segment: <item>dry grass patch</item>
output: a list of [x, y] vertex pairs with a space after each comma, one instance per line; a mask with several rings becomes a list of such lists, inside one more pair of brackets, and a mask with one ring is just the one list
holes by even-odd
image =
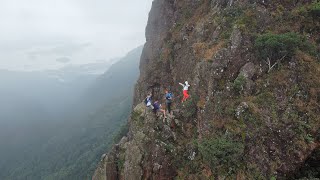
[[221, 41], [218, 43], [210, 46], [208, 43], [194, 43], [192, 47], [193, 48], [193, 52], [196, 58], [197, 56], [199, 60], [204, 60], [202, 59], [209, 61], [207, 60], [212, 60], [213, 56], [223, 47], [225, 43], [224, 41]]
[[296, 57], [298, 60], [302, 60], [306, 62], [310, 62], [315, 61], [315, 58], [311, 56], [310, 55], [305, 53], [301, 51], [297, 51], [296, 56]]
[[224, 41], [220, 41], [220, 42], [212, 46], [211, 48], [207, 49], [204, 55], [204, 58], [207, 60], [213, 59], [212, 58], [220, 49], [224, 47], [225, 43]]

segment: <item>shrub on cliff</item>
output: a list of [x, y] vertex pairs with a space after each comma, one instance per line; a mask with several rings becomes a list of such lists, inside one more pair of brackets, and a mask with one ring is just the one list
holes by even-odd
[[199, 97], [197, 95], [193, 94], [191, 94], [191, 96], [185, 103], [184, 101], [184, 105], [182, 109], [184, 113], [183, 114], [184, 117], [187, 118], [193, 117], [196, 114], [197, 110], [197, 102], [199, 101]]
[[205, 139], [198, 143], [198, 147], [199, 151], [202, 156], [204, 161], [214, 170], [218, 170], [220, 171], [224, 169], [230, 170], [231, 169], [235, 170], [239, 167], [243, 153], [244, 149], [244, 145], [241, 143], [230, 140], [224, 137], [220, 137], [222, 138], [210, 139]]
[[259, 36], [255, 41], [255, 42], [254, 46], [256, 50], [257, 56], [267, 62], [269, 66], [269, 71], [277, 64], [282, 61], [285, 60], [291, 59], [295, 54], [297, 50], [300, 50], [308, 53], [314, 55], [316, 50], [315, 49], [314, 45], [307, 41], [306, 38], [298, 34], [293, 32], [288, 32], [290, 33], [279, 34], [267, 33]]
[[233, 84], [233, 88], [237, 93], [241, 94], [241, 93], [243, 90], [246, 83], [246, 78], [242, 75], [240, 75], [240, 76], [236, 78]]
[[305, 44], [305, 39], [298, 35], [298, 34], [290, 32], [291, 33], [280, 34], [276, 34], [270, 33], [264, 34], [258, 37], [255, 42], [255, 47], [257, 51], [259, 57], [266, 59], [268, 58], [272, 60], [276, 60], [281, 58], [285, 56], [289, 58], [293, 56], [296, 50], [306, 45]]
[[310, 14], [314, 17], [320, 17], [320, 2], [315, 2], [311, 5], [310, 10]]
[[126, 136], [129, 131], [129, 127], [127, 123], [123, 124], [120, 128], [119, 131], [114, 134], [113, 139], [113, 143], [118, 143], [122, 138], [122, 137]]

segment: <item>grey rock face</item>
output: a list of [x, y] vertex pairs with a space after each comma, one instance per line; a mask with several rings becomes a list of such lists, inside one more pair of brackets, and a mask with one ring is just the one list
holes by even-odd
[[257, 67], [251, 62], [249, 62], [245, 64], [241, 69], [239, 75], [241, 75], [248, 79], [252, 79], [254, 75], [255, 75], [257, 71]]
[[124, 172], [124, 178], [127, 179], [141, 179], [143, 174], [142, 173], [142, 168], [140, 164], [141, 164], [142, 158], [142, 154], [138, 146], [133, 143], [129, 143], [127, 147], [127, 149], [125, 153], [125, 157]]

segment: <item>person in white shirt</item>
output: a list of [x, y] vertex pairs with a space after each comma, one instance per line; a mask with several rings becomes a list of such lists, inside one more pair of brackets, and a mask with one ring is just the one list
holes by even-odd
[[186, 101], [186, 98], [187, 100], [190, 96], [188, 93], [188, 89], [190, 86], [188, 83], [188, 81], [185, 81], [185, 84], [179, 83], [182, 87], [183, 85], [183, 97], [182, 102]]

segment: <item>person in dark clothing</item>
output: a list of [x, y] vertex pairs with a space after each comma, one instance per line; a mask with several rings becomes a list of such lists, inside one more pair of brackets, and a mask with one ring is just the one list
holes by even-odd
[[153, 111], [156, 115], [158, 111], [163, 112], [164, 116], [165, 119], [166, 117], [166, 111], [161, 108], [161, 104], [157, 101], [156, 100], [153, 104], [153, 108], [154, 106]]
[[167, 90], [165, 91], [166, 95], [165, 94], [166, 102], [166, 107], [170, 115], [171, 113], [171, 108], [173, 97], [172, 93]]

